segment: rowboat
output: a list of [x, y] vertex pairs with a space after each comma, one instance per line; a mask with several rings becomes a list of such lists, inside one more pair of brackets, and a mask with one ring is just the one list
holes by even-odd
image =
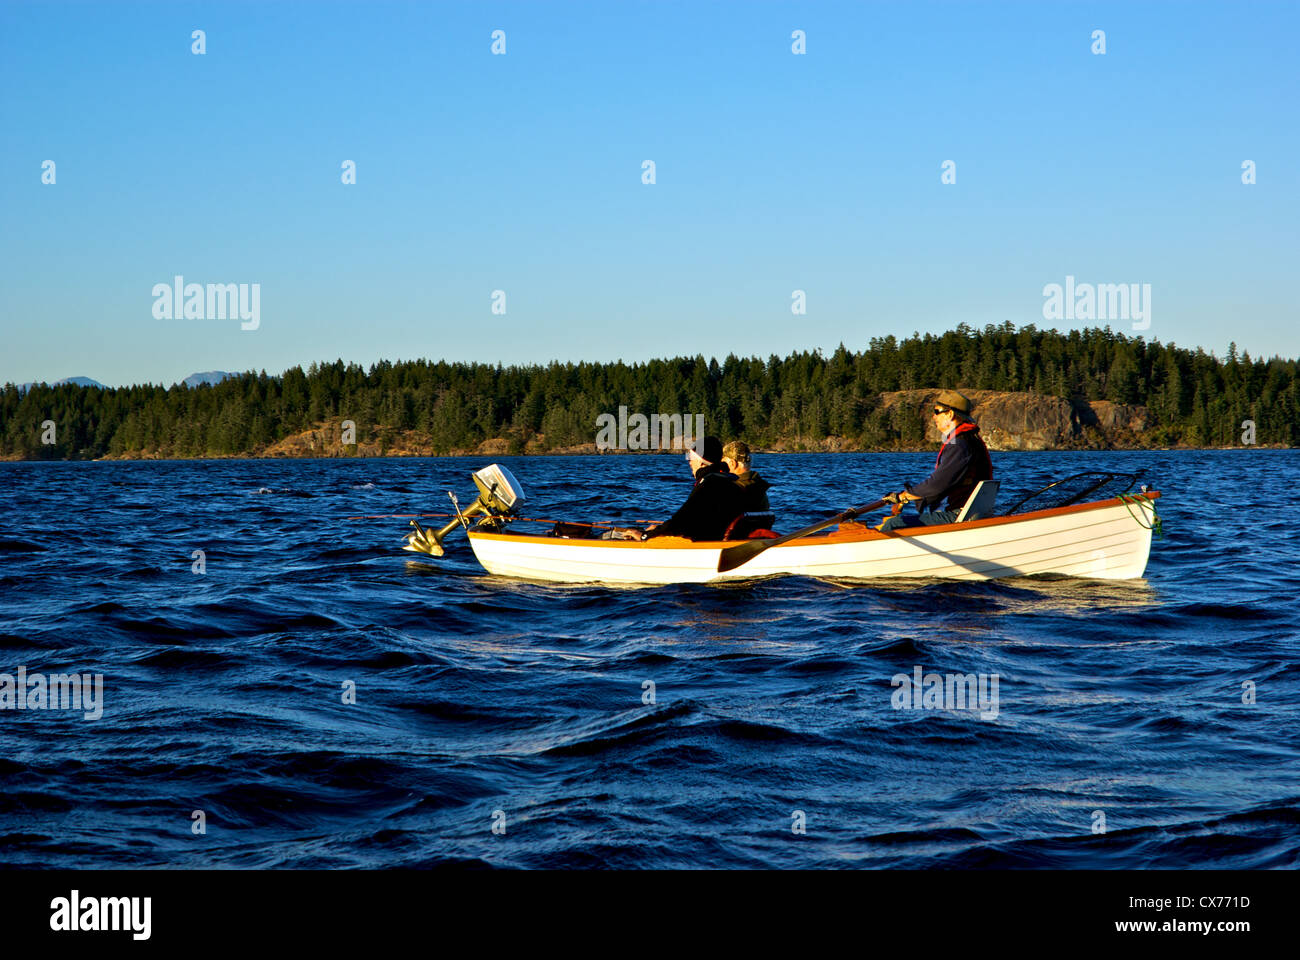
[[[858, 522], [843, 522], [827, 532], [772, 545], [736, 569], [719, 572], [721, 551], [738, 546], [734, 541], [695, 542], [673, 536], [640, 541], [556, 537], [552, 534], [517, 532], [509, 527], [510, 515], [523, 501], [517, 483], [505, 468], [494, 465], [474, 475], [482, 494], [475, 505], [437, 534], [417, 527], [405, 549], [441, 556], [443, 536], [458, 525], [464, 526], [477, 561], [491, 574], [539, 581], [639, 585], [720, 582], [775, 576], [807, 576], [843, 579], [922, 578], [981, 580], [1040, 574], [1055, 574], [1100, 579], [1134, 579], [1144, 576], [1157, 517], [1154, 504], [1161, 494], [1153, 489], [1089, 502], [942, 525], [880, 532]], [[485, 519], [470, 526], [471, 511]]]

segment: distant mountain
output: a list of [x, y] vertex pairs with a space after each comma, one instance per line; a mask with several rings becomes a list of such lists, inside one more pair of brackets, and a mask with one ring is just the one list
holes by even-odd
[[[58, 386], [69, 384], [84, 387], [91, 387], [101, 389], [109, 389], [106, 385], [87, 377], [78, 376], [59, 380], [49, 384], [51, 386]], [[25, 392], [38, 383], [44, 383], [44, 381], [30, 382], [17, 385], [19, 392]]]
[[[225, 371], [207, 371], [192, 374], [181, 382], [186, 387], [193, 388], [203, 384], [215, 385], [230, 377], [238, 376], [238, 374]], [[59, 380], [48, 384], [50, 386], [58, 386], [68, 384], [84, 387], [90, 387], [102, 389], [109, 389], [106, 385], [87, 377], [78, 376]], [[16, 385], [20, 393], [24, 393], [32, 387], [47, 381], [36, 381]]]
[[63, 379], [55, 382], [52, 386], [58, 386], [66, 384], [70, 384], [85, 387], [92, 387], [102, 389], [109, 389], [106, 385], [87, 377], [78, 376]]
[[223, 371], [208, 371], [206, 372], [194, 373], [182, 381], [183, 385], [193, 388], [203, 384], [215, 385], [226, 379], [238, 375], [234, 373]]

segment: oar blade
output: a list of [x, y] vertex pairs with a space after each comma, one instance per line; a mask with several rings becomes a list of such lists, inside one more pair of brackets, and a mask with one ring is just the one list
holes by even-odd
[[746, 541], [732, 547], [723, 548], [720, 552], [717, 572], [724, 573], [738, 568], [768, 548], [778, 546], [816, 533], [847, 520], [876, 509], [883, 505], [885, 501], [881, 500], [871, 504], [849, 510], [790, 534], [774, 539], [762, 539]]
[[749, 540], [721, 550], [717, 570], [720, 574], [734, 569], [746, 563], [759, 553], [763, 552], [772, 542], [771, 540]]

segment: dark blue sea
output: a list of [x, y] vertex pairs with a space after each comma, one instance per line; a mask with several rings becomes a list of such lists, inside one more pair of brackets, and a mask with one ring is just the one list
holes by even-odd
[[[1280, 868], [1300, 865], [1300, 534], [1300, 459], [1294, 451], [994, 454], [1005, 498], [1079, 470], [1144, 470], [1165, 523], [1143, 581], [1109, 582], [1056, 578], [985, 582], [834, 582], [803, 578], [637, 589], [540, 585], [486, 576], [460, 535], [440, 561], [400, 551], [407, 520], [349, 516], [447, 511], [449, 488], [468, 504], [481, 458], [0, 464], [0, 674], [103, 674], [102, 716], [56, 709], [0, 710], [0, 864], [7, 866], [152, 867], [854, 868]], [[527, 490], [527, 517], [608, 520], [666, 517], [691, 485], [680, 456], [502, 458]], [[924, 476], [933, 454], [756, 456], [785, 532]], [[971, 710], [895, 709], [891, 677], [916, 670], [999, 677], [997, 717]]]

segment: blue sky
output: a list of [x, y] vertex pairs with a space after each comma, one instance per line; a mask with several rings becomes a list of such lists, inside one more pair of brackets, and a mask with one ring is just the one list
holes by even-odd
[[[1063, 281], [1152, 284], [1151, 325], [1144, 336], [1222, 353], [1231, 339], [1253, 354], [1300, 355], [1296, 269], [1300, 197], [1296, 4], [849, 3], [232, 3], [5, 3], [0, 6], [0, 325], [0, 382], [88, 375], [106, 383], [173, 382], [197, 370], [280, 369], [313, 361], [437, 358], [514, 362], [768, 353], [864, 346], [871, 337], [1003, 322], [1068, 327], [1043, 321], [1043, 286]], [[155, 319], [152, 287], [179, 274], [194, 283], [260, 283], [259, 329], [226, 319]], [[793, 290], [806, 290], [807, 315], [791, 314]], [[506, 291], [506, 315], [491, 314], [492, 290]], [[342, 161], [356, 162], [356, 185], [340, 183]], [[192, 30], [206, 31], [206, 53], [191, 54]], [[791, 53], [793, 30], [806, 31], [806, 55]], [[506, 55], [490, 53], [495, 29], [506, 31]], [[1255, 161], [1257, 184], [1242, 184], [1242, 161]], [[656, 162], [656, 184], [642, 184], [642, 161]], [[56, 184], [41, 183], [44, 160], [56, 161]], [[1095, 29], [1106, 31], [1106, 54], [1091, 53]], [[940, 183], [945, 160], [956, 163], [956, 184]]]

